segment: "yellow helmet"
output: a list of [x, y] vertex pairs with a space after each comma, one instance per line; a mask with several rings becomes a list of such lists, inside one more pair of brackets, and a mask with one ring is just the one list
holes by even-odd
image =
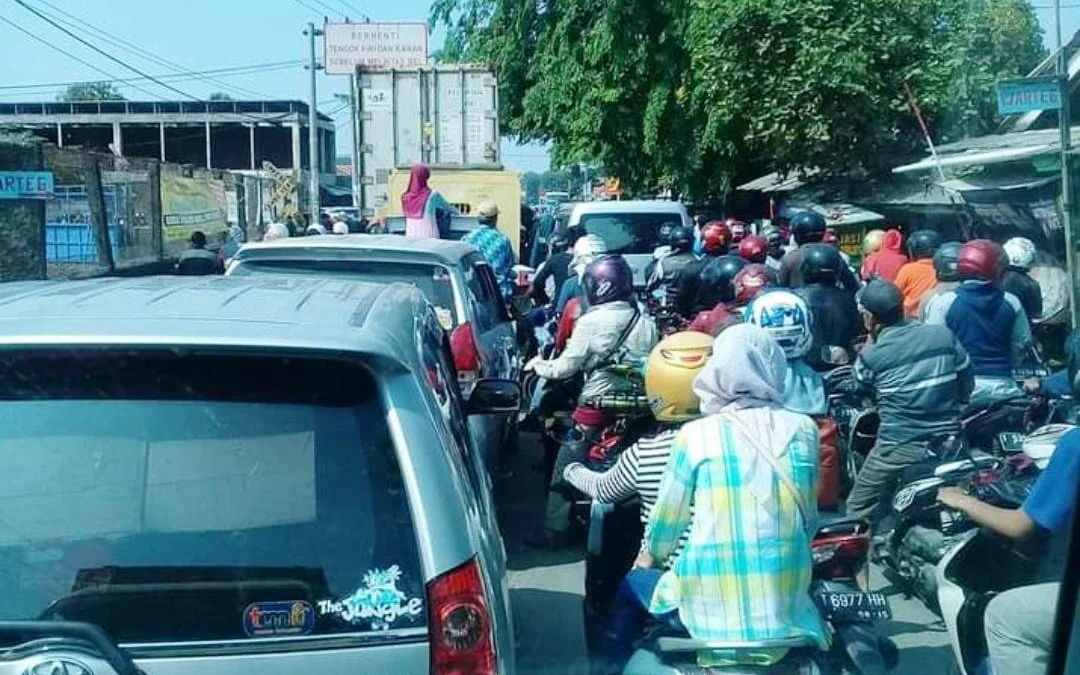
[[674, 334], [662, 340], [654, 347], [647, 361], [645, 371], [645, 390], [654, 417], [659, 421], [672, 422], [688, 421], [700, 416], [698, 399], [693, 392], [693, 381], [712, 355], [713, 337], [703, 333], [686, 331]]
[[864, 255], [868, 255], [881, 249], [885, 233], [882, 229], [871, 229], [865, 235], [862, 244], [862, 250]]

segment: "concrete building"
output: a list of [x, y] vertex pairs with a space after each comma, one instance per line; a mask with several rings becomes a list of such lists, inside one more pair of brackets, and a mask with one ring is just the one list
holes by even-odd
[[[259, 169], [265, 160], [284, 170], [309, 168], [309, 114], [306, 102], [271, 100], [267, 101], [163, 101], [151, 102], [115, 101], [0, 103], [0, 127], [30, 131], [61, 147], [75, 146], [128, 156], [149, 157], [165, 161], [214, 169], [243, 170]], [[319, 113], [317, 127], [323, 183], [333, 185], [335, 168], [335, 127], [332, 118]]]

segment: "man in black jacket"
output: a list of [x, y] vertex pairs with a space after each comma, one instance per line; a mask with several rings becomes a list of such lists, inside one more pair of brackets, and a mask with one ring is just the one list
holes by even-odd
[[804, 285], [794, 291], [806, 302], [813, 318], [812, 329], [813, 340], [811, 349], [804, 360], [813, 368], [820, 371], [832, 369], [832, 365], [823, 358], [823, 348], [842, 347], [850, 356], [854, 357], [854, 343], [861, 329], [859, 314], [853, 294], [837, 285], [842, 269], [846, 267], [836, 248], [826, 244], [809, 244], [804, 246], [800, 270]]
[[959, 432], [960, 409], [974, 387], [973, 369], [967, 354], [948, 328], [904, 319], [902, 297], [897, 286], [883, 280], [874, 280], [860, 293], [859, 301], [863, 319], [875, 342], [862, 352], [855, 362], [853, 374], [857, 383], [874, 392], [880, 417], [877, 441], [859, 473], [847, 501], [847, 514], [852, 517], [874, 519], [880, 504], [889, 503], [903, 469], [924, 459], [928, 442], [935, 438]]

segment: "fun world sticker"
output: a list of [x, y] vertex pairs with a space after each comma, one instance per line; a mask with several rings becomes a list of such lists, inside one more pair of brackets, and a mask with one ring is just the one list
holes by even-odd
[[399, 565], [393, 565], [386, 569], [373, 569], [364, 575], [362, 587], [346, 598], [339, 600], [321, 600], [317, 603], [320, 616], [336, 616], [349, 623], [355, 625], [368, 622], [373, 630], [387, 630], [403, 619], [410, 620], [423, 614], [423, 604], [421, 598], [410, 598], [397, 587], [402, 575]]
[[313, 605], [306, 601], [279, 601], [277, 602], [264, 602], [251, 604], [244, 610], [244, 633], [250, 637], [272, 637], [306, 635], [315, 628], [315, 611]]

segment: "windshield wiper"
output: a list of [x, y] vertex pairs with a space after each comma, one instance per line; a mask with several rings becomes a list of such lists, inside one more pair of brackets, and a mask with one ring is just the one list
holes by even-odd
[[57, 638], [90, 647], [100, 655], [118, 675], [145, 675], [137, 666], [130, 656], [116, 645], [101, 627], [93, 624], [81, 622], [51, 621], [0, 621], [0, 643], [18, 642], [22, 644], [37, 639]]

